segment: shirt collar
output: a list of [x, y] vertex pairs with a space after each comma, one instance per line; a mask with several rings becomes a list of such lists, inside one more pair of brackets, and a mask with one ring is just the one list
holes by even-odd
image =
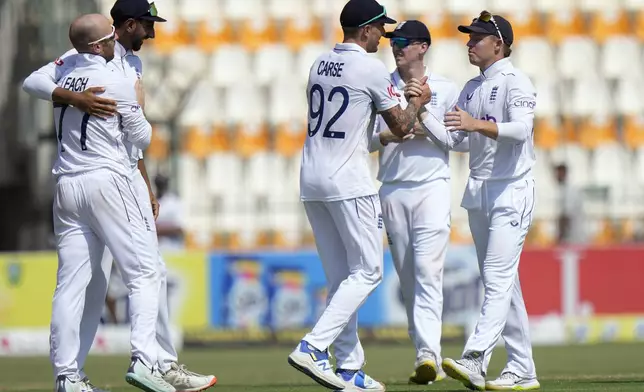
[[126, 50], [124, 46], [118, 41], [116, 41], [115, 44], [115, 57], [119, 58], [123, 58], [134, 53], [130, 50]]
[[492, 79], [501, 72], [506, 69], [512, 66], [509, 58], [504, 58], [497, 61], [490, 66], [484, 71], [480, 72], [483, 79]]
[[337, 43], [334, 48], [334, 51], [339, 52], [357, 52], [366, 54], [367, 53], [364, 48], [354, 43]]
[[108, 65], [107, 64], [107, 61], [102, 56], [88, 53], [80, 53], [80, 57], [82, 65], [83, 64], [100, 64], [104, 66]]

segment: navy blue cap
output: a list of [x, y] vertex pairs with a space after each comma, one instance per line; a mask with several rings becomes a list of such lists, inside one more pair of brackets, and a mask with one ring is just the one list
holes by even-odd
[[405, 38], [411, 40], [415, 40], [422, 41], [426, 42], [431, 45], [431, 36], [429, 30], [425, 24], [420, 21], [416, 20], [407, 20], [399, 23], [393, 31], [385, 33], [385, 38]]
[[342, 27], [362, 27], [372, 23], [396, 24], [396, 20], [388, 17], [384, 6], [380, 4], [375, 0], [349, 0], [342, 10], [340, 17], [340, 22]]
[[[463, 33], [476, 33], [493, 35], [499, 37], [499, 31], [505, 44], [510, 45], [512, 44], [514, 39], [512, 26], [506, 19], [499, 15], [493, 15], [494, 21], [492, 20], [485, 22], [476, 17], [469, 26], [462, 25], [458, 26], [458, 30]], [[496, 27], [496, 25], [498, 28], [498, 33]]]
[[158, 12], [154, 3], [147, 0], [117, 0], [111, 10], [110, 15], [115, 22], [120, 21], [124, 21], [128, 19], [143, 20], [149, 20], [155, 22], [166, 22], [166, 20], [158, 16]]

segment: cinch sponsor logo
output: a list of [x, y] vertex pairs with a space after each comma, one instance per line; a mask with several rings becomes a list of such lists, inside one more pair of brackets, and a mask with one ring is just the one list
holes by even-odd
[[518, 107], [526, 107], [532, 109], [534, 109], [536, 105], [536, 101], [520, 100], [522, 101], [518, 101], [514, 102], [513, 106]]

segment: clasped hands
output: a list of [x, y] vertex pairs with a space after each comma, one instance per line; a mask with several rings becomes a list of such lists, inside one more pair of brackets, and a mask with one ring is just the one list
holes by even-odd
[[[477, 121], [466, 112], [456, 105], [454, 110], [446, 113], [444, 119], [444, 124], [448, 131], [462, 131], [473, 132], [477, 130]], [[404, 96], [408, 101], [412, 98], [419, 97], [423, 106], [430, 102], [432, 93], [430, 88], [426, 83], [428, 77], [425, 77], [420, 80], [413, 78], [407, 83], [404, 89]]]

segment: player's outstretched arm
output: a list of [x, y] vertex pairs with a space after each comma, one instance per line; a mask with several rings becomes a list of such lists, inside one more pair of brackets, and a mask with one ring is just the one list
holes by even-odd
[[418, 118], [419, 122], [417, 124], [432, 141], [446, 151], [453, 150], [461, 152], [465, 152], [469, 151], [469, 145], [467, 135], [465, 132], [450, 132], [445, 125], [430, 112], [423, 107], [418, 114]]

